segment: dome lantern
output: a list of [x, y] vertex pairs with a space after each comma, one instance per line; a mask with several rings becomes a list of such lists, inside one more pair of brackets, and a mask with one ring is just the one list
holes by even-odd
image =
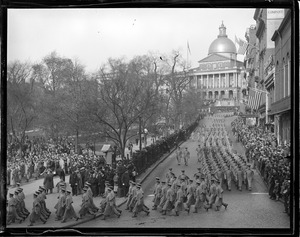
[[226, 32], [226, 28], [223, 23], [223, 22], [222, 20], [222, 24], [219, 28], [219, 33], [218, 38], [221, 37], [227, 37]]

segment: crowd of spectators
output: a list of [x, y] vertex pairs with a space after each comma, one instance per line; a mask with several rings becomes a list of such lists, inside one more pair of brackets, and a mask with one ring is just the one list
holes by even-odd
[[[105, 184], [107, 180], [115, 190], [119, 196], [124, 196], [128, 193], [130, 179], [135, 181], [137, 175], [142, 172], [153, 163], [162, 157], [162, 155], [170, 152], [172, 148], [189, 136], [192, 131], [197, 126], [196, 122], [189, 127], [180, 130], [167, 137], [158, 140], [140, 152], [133, 153], [132, 159], [124, 159], [112, 164], [107, 164], [105, 158], [92, 152], [87, 152], [75, 154], [75, 147], [72, 141], [62, 138], [55, 141], [37, 137], [30, 139], [27, 136], [21, 150], [18, 144], [11, 141], [8, 143], [7, 156], [7, 185], [14, 187], [17, 183], [28, 182], [32, 179], [43, 178], [49, 180], [47, 175], [54, 176], [59, 176], [61, 181], [65, 181], [65, 176], [70, 174], [69, 183], [71, 185], [73, 195], [78, 195], [82, 193], [83, 186], [87, 180], [90, 183], [94, 196], [100, 196], [104, 194]], [[54, 188], [51, 183], [49, 190]]]
[[289, 207], [291, 174], [290, 171], [291, 166], [290, 155], [290, 144], [278, 144], [275, 134], [260, 127], [247, 125], [244, 124], [244, 120], [239, 116], [235, 121], [232, 122], [232, 130], [238, 141], [244, 145], [246, 152], [246, 156], [249, 162], [253, 163], [254, 167], [258, 170], [269, 189], [269, 195], [270, 199], [277, 200], [282, 199], [284, 202], [285, 212], [290, 213]]

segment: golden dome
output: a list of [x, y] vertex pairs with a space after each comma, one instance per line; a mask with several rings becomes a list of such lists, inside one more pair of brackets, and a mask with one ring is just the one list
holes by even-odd
[[235, 45], [232, 40], [228, 39], [226, 33], [226, 28], [223, 24], [223, 21], [222, 24], [219, 28], [219, 33], [218, 38], [213, 41], [210, 46], [209, 49], [208, 53], [209, 55], [213, 53], [231, 53], [236, 54], [236, 49]]

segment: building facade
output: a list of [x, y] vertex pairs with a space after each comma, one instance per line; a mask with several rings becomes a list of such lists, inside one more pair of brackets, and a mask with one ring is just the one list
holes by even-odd
[[275, 88], [273, 101], [271, 101], [271, 107], [269, 115], [274, 119], [275, 131], [278, 142], [289, 143], [291, 139], [291, 84], [292, 80], [291, 63], [292, 54], [291, 49], [291, 10], [285, 10], [285, 16], [277, 30], [273, 33], [272, 39], [275, 44], [275, 49], [274, 62], [275, 66], [274, 71], [274, 84]]
[[[269, 117], [268, 112], [270, 108], [270, 98], [274, 92], [274, 83], [272, 82], [274, 77], [274, 71], [272, 74], [272, 68], [273, 58], [275, 47], [275, 43], [271, 39], [274, 33], [278, 28], [281, 23], [284, 16], [284, 9], [275, 9], [257, 8], [255, 12], [253, 17], [256, 22], [256, 42], [258, 53], [257, 51], [256, 58], [255, 83], [255, 88], [262, 91], [266, 91], [266, 93], [263, 93], [258, 110], [259, 114], [259, 124], [269, 124]], [[269, 89], [269, 91], [266, 90]]]
[[200, 60], [198, 67], [190, 69], [189, 74], [191, 83], [190, 86], [196, 89], [201, 100], [214, 102], [214, 106], [218, 107], [238, 106], [242, 97], [242, 89], [247, 85], [243, 83], [244, 77], [244, 67], [243, 63], [237, 60], [237, 53], [235, 45], [226, 35], [226, 28], [223, 23], [219, 28], [219, 36], [211, 44], [208, 51], [208, 56]]

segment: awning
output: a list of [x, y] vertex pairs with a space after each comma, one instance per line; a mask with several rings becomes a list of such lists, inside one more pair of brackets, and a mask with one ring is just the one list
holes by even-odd
[[111, 149], [111, 145], [110, 144], [107, 144], [103, 145], [103, 146], [101, 150], [101, 152], [105, 152], [112, 151]]

